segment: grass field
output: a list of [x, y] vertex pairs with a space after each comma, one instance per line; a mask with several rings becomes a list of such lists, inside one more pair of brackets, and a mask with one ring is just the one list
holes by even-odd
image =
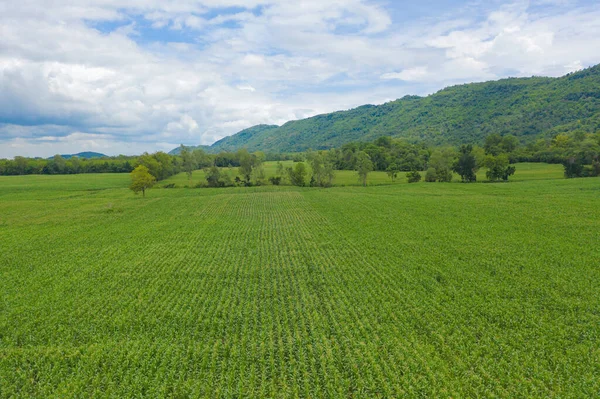
[[506, 184], [403, 184], [323, 189], [266, 186], [255, 188], [150, 190], [145, 199], [128, 191], [128, 175], [92, 175], [0, 177], [0, 397], [68, 398], [72, 397], [347, 398], [437, 397], [571, 398], [600, 397], [600, 179], [555, 179], [563, 174], [550, 165], [520, 165], [514, 182]]

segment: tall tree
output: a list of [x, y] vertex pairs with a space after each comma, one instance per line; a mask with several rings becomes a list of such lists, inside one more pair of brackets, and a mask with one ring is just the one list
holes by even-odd
[[495, 156], [502, 152], [501, 144], [503, 139], [500, 134], [495, 133], [486, 137], [484, 147], [486, 155], [491, 155]]
[[253, 168], [259, 165], [260, 163], [259, 159], [255, 155], [251, 154], [245, 149], [241, 149], [236, 154], [240, 165], [239, 168], [239, 172], [243, 177], [246, 183], [249, 184], [251, 180]]
[[195, 149], [192, 153], [194, 158], [194, 162], [195, 162], [197, 168], [201, 169], [206, 168], [212, 166], [214, 162], [211, 158], [204, 150], [200, 149]]
[[334, 176], [334, 170], [333, 166], [329, 160], [322, 153], [318, 152], [312, 152], [307, 155], [307, 159], [312, 171], [312, 178], [311, 185], [322, 187], [327, 187], [331, 186]]
[[191, 152], [182, 144], [180, 147], [181, 151], [180, 150], [180, 155], [182, 159], [182, 165], [184, 170], [188, 177], [188, 180], [191, 181], [192, 179], [193, 172], [197, 167], [196, 159], [193, 153]]
[[149, 154], [146, 152], [139, 156], [136, 162], [136, 167], [142, 165], [146, 167], [151, 175], [158, 179], [161, 174], [161, 165], [154, 156]]
[[476, 175], [478, 168], [477, 161], [473, 152], [473, 145], [463, 145], [460, 149], [460, 153], [459, 157], [454, 164], [453, 169], [455, 172], [461, 176], [463, 182], [476, 182]]
[[216, 166], [213, 165], [205, 170], [205, 174], [207, 182], [209, 187], [220, 187], [222, 186], [221, 173], [220, 169]]
[[264, 185], [266, 181], [266, 174], [263, 166], [262, 163], [261, 163], [253, 167], [252, 174], [252, 183], [257, 186]]
[[57, 154], [52, 158], [52, 164], [54, 168], [55, 173], [58, 174], [64, 174], [66, 170], [66, 161], [61, 155]]
[[277, 163], [277, 177], [282, 177], [284, 173], [284, 168], [283, 164], [279, 161]]
[[452, 169], [456, 156], [456, 151], [450, 147], [439, 149], [434, 151], [430, 157], [428, 173], [429, 179], [426, 181], [451, 182], [452, 180]]
[[510, 165], [508, 155], [506, 154], [501, 154], [497, 156], [488, 155], [485, 162], [485, 167], [487, 167], [486, 175], [489, 181], [497, 181], [501, 180], [508, 181], [510, 176], [514, 175], [516, 168]]
[[15, 171], [16, 169], [17, 174], [21, 175], [25, 175], [26, 174], [29, 161], [25, 157], [19, 156], [15, 156], [14, 159]]
[[374, 166], [368, 154], [363, 151], [359, 151], [356, 155], [356, 169], [358, 173], [360, 182], [365, 186], [367, 185], [367, 178], [369, 173], [373, 171]]
[[131, 183], [130, 188], [136, 195], [141, 191], [145, 198], [145, 191], [153, 186], [156, 182], [156, 178], [149, 173], [149, 169], [144, 165], [140, 165], [131, 172]]
[[397, 164], [396, 163], [392, 163], [394, 164], [389, 165], [386, 171], [388, 175], [392, 180], [394, 182], [397, 177], [399, 172], [399, 168]]
[[291, 184], [297, 186], [305, 186], [305, 180], [307, 173], [306, 167], [303, 162], [299, 162], [295, 164], [294, 168], [290, 167], [287, 168], [288, 175], [290, 180]]

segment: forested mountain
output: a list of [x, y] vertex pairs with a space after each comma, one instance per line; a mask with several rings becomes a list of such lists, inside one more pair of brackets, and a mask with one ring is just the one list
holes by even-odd
[[252, 151], [294, 152], [310, 149], [325, 149], [337, 147], [349, 142], [360, 141], [371, 141], [382, 136], [390, 136], [434, 145], [474, 143], [480, 145], [489, 134], [515, 135], [524, 144], [540, 138], [548, 138], [562, 132], [566, 133], [578, 131], [591, 132], [600, 130], [600, 65], [597, 66], [559, 78], [534, 77], [530, 78], [513, 78], [490, 82], [467, 84], [447, 88], [426, 97], [410, 96], [378, 106], [366, 105], [350, 110], [321, 115], [306, 119], [289, 122], [280, 127], [264, 125], [259, 125], [218, 141], [210, 147], [209, 152], [229, 151], [244, 148]]
[[222, 151], [234, 151], [252, 143], [256, 143], [254, 145], [270, 147], [271, 138], [276, 136], [280, 133], [274, 133], [279, 131], [280, 127], [276, 125], [257, 125], [239, 132], [236, 134], [222, 139], [218, 141], [211, 146], [211, 151], [219, 152]]
[[[211, 152], [210, 146], [200, 145], [197, 146], [186, 146], [184, 147], [190, 151], [199, 150], [201, 150]], [[181, 146], [180, 146], [168, 152], [171, 155], [180, 155], [181, 153]]]
[[65, 154], [60, 156], [65, 159], [70, 159], [74, 157], [79, 157], [77, 158], [85, 159], [100, 158], [107, 157], [107, 155], [101, 153], [93, 152], [79, 152], [81, 153], [73, 154]]

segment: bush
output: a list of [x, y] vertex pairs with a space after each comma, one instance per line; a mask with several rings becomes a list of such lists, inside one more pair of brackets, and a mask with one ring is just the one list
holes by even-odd
[[269, 180], [272, 184], [272, 185], [279, 186], [281, 183], [282, 177], [278, 176], [276, 177], [270, 177]]
[[452, 182], [453, 176], [452, 171], [449, 169], [442, 169], [436, 171], [437, 179], [438, 182]]
[[594, 161], [591, 167], [591, 169], [590, 176], [595, 177], [596, 177], [600, 176], [600, 161]]
[[297, 186], [305, 186], [305, 179], [307, 172], [306, 167], [304, 163], [301, 162], [296, 164], [294, 168], [288, 167], [287, 172], [290, 179], [291, 184]]
[[565, 178], [573, 178], [582, 177], [584, 172], [584, 165], [579, 159], [575, 158], [569, 158], [563, 161], [564, 170]]
[[425, 180], [427, 182], [436, 182], [438, 178], [436, 171], [434, 168], [429, 168], [426, 173]]
[[489, 156], [485, 158], [484, 165], [489, 169], [486, 173], [488, 180], [493, 181], [497, 181], [501, 180], [508, 181], [509, 177], [513, 175], [516, 171], [515, 167], [509, 164], [509, 157], [505, 154], [501, 154], [497, 156]]
[[417, 171], [412, 171], [407, 174], [407, 177], [408, 183], [415, 183], [420, 182], [422, 178], [421, 174]]
[[453, 170], [461, 176], [463, 182], [467, 183], [476, 182], [477, 178], [476, 175], [478, 168], [478, 164], [477, 159], [474, 153], [474, 149], [472, 145], [463, 145], [460, 149], [460, 154], [458, 159], [454, 163]]

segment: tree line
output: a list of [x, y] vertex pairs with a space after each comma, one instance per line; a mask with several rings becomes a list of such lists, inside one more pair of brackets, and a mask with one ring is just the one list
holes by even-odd
[[[523, 146], [515, 136], [494, 134], [486, 137], [483, 145], [463, 145], [459, 147], [430, 147], [423, 143], [411, 143], [405, 140], [381, 137], [370, 143], [360, 142], [346, 144], [336, 149], [290, 154], [278, 154], [258, 152], [250, 153], [244, 149], [234, 152], [225, 152], [210, 154], [201, 149], [189, 150], [181, 145], [180, 155], [171, 155], [163, 152], [145, 153], [138, 157], [125, 156], [87, 159], [74, 158], [66, 159], [58, 155], [48, 159], [17, 157], [11, 160], [0, 160], [0, 175], [102, 173], [129, 173], [139, 166], [144, 166], [155, 181], [160, 181], [182, 172], [187, 173], [191, 182], [192, 171], [203, 169], [207, 180], [196, 185], [209, 187], [245, 186], [288, 183], [293, 185], [327, 187], [332, 185], [336, 170], [355, 170], [358, 178], [366, 186], [369, 173], [373, 171], [385, 171], [392, 181], [402, 172], [407, 172], [408, 182], [450, 182], [454, 173], [458, 174], [464, 182], [474, 182], [479, 168], [486, 168], [488, 181], [507, 181], [515, 172], [514, 163], [526, 162], [562, 163], [567, 178], [600, 176], [600, 132], [590, 133], [581, 130], [570, 133], [560, 133], [550, 139], [542, 139]], [[279, 162], [276, 175], [267, 179], [262, 162], [294, 160], [294, 167], [285, 167]]]
[[32, 174], [53, 175], [71, 174], [92, 173], [130, 173], [134, 168], [137, 157], [128, 157], [124, 156], [114, 157], [93, 158], [89, 159], [76, 157], [66, 159], [60, 155], [56, 155], [50, 159], [32, 158], [17, 156], [13, 160], [0, 159], [0, 175], [28, 175]]

